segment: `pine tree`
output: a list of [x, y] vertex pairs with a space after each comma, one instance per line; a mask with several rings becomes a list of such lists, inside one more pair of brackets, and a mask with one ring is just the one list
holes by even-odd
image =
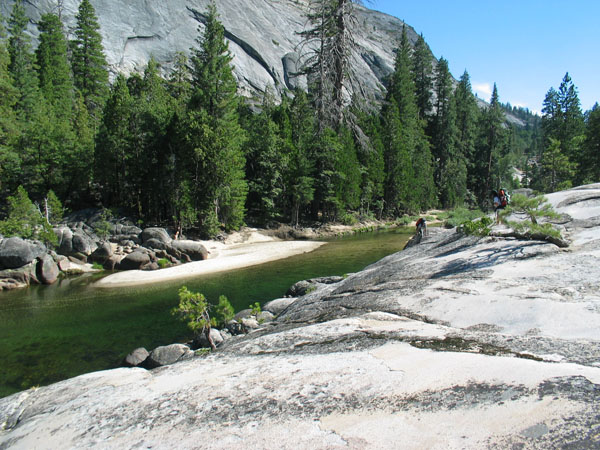
[[584, 145], [583, 168], [585, 168], [582, 177], [585, 182], [596, 182], [600, 181], [600, 107], [598, 103], [596, 103], [591, 110], [586, 113], [586, 137]]
[[81, 91], [90, 115], [94, 123], [98, 123], [101, 117], [101, 112], [109, 91], [107, 64], [103, 51], [102, 38], [99, 32], [100, 28], [97, 19], [94, 8], [89, 0], [81, 0], [76, 17], [77, 23], [74, 32], [75, 38], [70, 42], [72, 54], [72, 67], [75, 86]]
[[243, 224], [244, 216], [244, 206], [247, 193], [247, 186], [244, 173], [245, 162], [242, 147], [244, 135], [239, 123], [237, 108], [238, 104], [237, 87], [230, 63], [232, 58], [224, 37], [224, 29], [219, 21], [215, 3], [209, 5], [203, 32], [197, 40], [199, 47], [192, 50], [192, 90], [189, 113], [186, 121], [187, 131], [184, 138], [186, 144], [196, 158], [197, 164], [192, 175], [197, 187], [196, 195], [201, 219], [201, 227], [205, 233], [211, 235], [216, 233], [220, 223], [228, 230], [237, 228]]
[[53, 14], [44, 14], [38, 24], [39, 34], [39, 44], [36, 51], [39, 83], [42, 93], [51, 106], [55, 109], [56, 115], [68, 121], [71, 119], [72, 111], [74, 87], [71, 79], [70, 68], [67, 56], [67, 42], [64, 35], [62, 24], [57, 16]]
[[15, 145], [19, 135], [19, 128], [14, 110], [14, 107], [17, 102], [17, 90], [14, 86], [8, 68], [10, 61], [10, 57], [4, 41], [5, 37], [3, 26], [3, 19], [0, 15], [0, 203], [8, 193], [8, 189], [17, 182], [20, 164], [20, 160], [18, 154], [15, 150]]
[[410, 58], [411, 50], [405, 28], [403, 28], [399, 50], [397, 51], [394, 72], [391, 77], [385, 104], [382, 113], [383, 126], [387, 131], [384, 155], [386, 175], [385, 194], [386, 209], [389, 214], [398, 214], [405, 211], [415, 212], [433, 206], [436, 200], [432, 169], [431, 154], [424, 131], [424, 122], [420, 120], [416, 102], [415, 89]]
[[501, 108], [496, 83], [494, 86], [490, 104], [480, 117], [479, 130], [479, 138], [476, 146], [475, 163], [473, 177], [475, 185], [475, 192], [480, 206], [490, 201], [490, 193], [495, 184], [500, 184], [502, 180], [500, 175], [496, 169], [497, 164], [500, 158], [504, 156], [506, 150], [505, 141], [506, 135], [504, 127], [504, 114]]
[[116, 79], [111, 89], [111, 93], [106, 103], [94, 156], [94, 180], [98, 185], [103, 197], [104, 204], [111, 206], [130, 206], [128, 185], [129, 181], [128, 167], [131, 156], [131, 139], [130, 121], [133, 103], [125, 77], [120, 74]]
[[16, 110], [20, 121], [25, 122], [30, 118], [39, 101], [38, 84], [35, 68], [35, 57], [32, 51], [31, 42], [30, 38], [26, 32], [28, 21], [24, 7], [21, 0], [16, 0], [14, 4], [8, 23], [9, 41], [8, 49], [10, 57], [10, 62], [8, 68], [11, 75], [13, 84], [17, 90], [17, 99]]
[[140, 208], [142, 217], [159, 222], [169, 217], [169, 204], [174, 187], [172, 183], [174, 166], [173, 161], [174, 151], [169, 145], [168, 135], [174, 114], [176, 100], [169, 95], [165, 81], [159, 74], [159, 65], [152, 56], [145, 70], [139, 95], [135, 99], [134, 111], [138, 116], [139, 127], [141, 132], [138, 141], [140, 145], [140, 159], [136, 165]]
[[289, 108], [289, 131], [283, 126], [286, 142], [290, 145], [286, 145], [288, 165], [284, 178], [285, 191], [290, 210], [291, 222], [294, 227], [298, 226], [301, 218], [301, 210], [313, 201], [315, 192], [314, 160], [311, 159], [309, 150], [313, 139], [315, 126], [314, 119], [314, 113], [309, 104], [307, 96], [303, 91], [297, 90]]
[[571, 181], [574, 171], [574, 165], [570, 162], [568, 157], [561, 151], [561, 142], [555, 139], [550, 138], [549, 146], [545, 149], [541, 159], [542, 169], [543, 189], [548, 192], [555, 192], [559, 190], [567, 189], [571, 187]]
[[477, 131], [478, 109], [475, 98], [472, 91], [469, 74], [465, 71], [459, 81], [454, 93], [454, 107], [456, 114], [456, 127], [457, 131], [456, 140], [456, 145], [457, 153], [463, 157], [467, 165], [467, 186], [470, 191], [475, 192], [476, 184], [473, 179], [473, 160], [475, 156], [475, 142]]
[[433, 58], [430, 50], [421, 34], [415, 44], [412, 56], [412, 69], [415, 82], [415, 92], [417, 99], [417, 105], [419, 113], [421, 119], [426, 119], [431, 112], [432, 104], [432, 94], [433, 86], [432, 77], [433, 71], [432, 60]]
[[317, 130], [320, 135], [327, 127], [337, 130], [341, 127], [344, 117], [345, 102], [344, 97], [344, 90], [353, 78], [350, 63], [351, 52], [355, 45], [353, 34], [356, 21], [354, 13], [354, 3], [362, 3], [358, 1], [346, 0], [312, 0], [309, 5], [310, 9], [307, 18], [310, 26], [299, 34], [302, 36], [302, 47], [304, 51], [303, 71], [308, 75], [310, 81], [309, 88], [317, 113]]
[[[560, 153], [565, 156], [573, 163], [583, 168], [584, 160], [584, 155], [582, 151], [582, 146], [584, 139], [584, 119], [581, 109], [576, 87], [575, 87], [568, 73], [564, 77], [558, 90], [551, 88], [546, 95], [543, 106], [542, 127], [544, 138], [544, 147], [546, 152], [556, 141], [560, 142]], [[581, 182], [581, 177], [577, 175], [585, 170], [576, 170], [572, 181]]]
[[262, 111], [252, 118], [247, 147], [247, 173], [249, 189], [248, 201], [249, 209], [254, 210], [254, 214], [260, 216], [265, 220], [275, 219], [282, 211], [282, 196], [284, 188], [283, 178], [287, 168], [287, 156], [283, 151], [284, 142], [279, 134], [279, 128], [272, 118], [274, 106], [270, 94], [267, 89], [263, 98]]

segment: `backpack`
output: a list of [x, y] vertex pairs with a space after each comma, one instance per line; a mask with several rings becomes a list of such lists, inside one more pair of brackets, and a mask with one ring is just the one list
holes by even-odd
[[499, 194], [500, 206], [503, 208], [507, 206], [509, 204], [510, 198], [509, 194], [503, 189], [502, 188], [499, 192]]

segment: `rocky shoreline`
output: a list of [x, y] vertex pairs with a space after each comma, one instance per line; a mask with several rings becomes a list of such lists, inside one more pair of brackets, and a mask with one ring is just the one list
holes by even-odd
[[230, 448], [235, 445], [253, 448], [428, 448], [597, 448], [600, 443], [600, 263], [600, 183], [547, 196], [562, 218], [557, 223], [570, 247], [561, 248], [550, 242], [503, 237], [503, 227], [496, 228], [494, 237], [463, 236], [454, 230], [431, 229], [421, 242], [334, 283], [317, 283], [298, 297], [281, 299], [274, 320], [257, 323], [258, 327], [223, 340], [215, 353], [192, 352], [187, 360], [149, 370], [134, 367], [87, 374], [49, 386], [29, 390], [0, 400], [0, 448], [67, 447], [108, 448]]
[[[222, 250], [233, 246], [252, 243], [313, 240], [365, 231], [372, 231], [389, 225], [376, 221], [350, 225], [328, 224], [315, 227], [294, 228], [284, 225], [271, 229], [244, 228], [240, 231], [222, 235], [215, 240], [204, 240], [176, 238], [171, 230], [160, 227], [139, 228], [129, 219], [114, 220], [106, 225], [106, 235], [98, 236], [98, 225], [102, 220], [101, 210], [85, 210], [73, 214], [54, 230], [58, 241], [55, 249], [49, 249], [40, 241], [26, 240], [17, 237], [5, 238], [0, 237], [0, 291], [26, 287], [32, 284], [54, 284], [60, 277], [101, 270], [112, 271], [130, 271], [134, 270], [153, 271], [218, 257]], [[316, 248], [307, 245], [301, 248], [288, 250], [284, 256]], [[163, 276], [139, 277], [144, 282], [150, 282], [154, 279], [171, 279], [167, 274]], [[249, 264], [269, 261], [279, 256], [265, 257]]]

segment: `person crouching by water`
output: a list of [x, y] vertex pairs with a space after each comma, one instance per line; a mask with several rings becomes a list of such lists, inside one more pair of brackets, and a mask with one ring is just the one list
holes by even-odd
[[416, 234], [422, 236], [428, 235], [427, 234], [427, 224], [425, 219], [420, 217], [416, 223]]

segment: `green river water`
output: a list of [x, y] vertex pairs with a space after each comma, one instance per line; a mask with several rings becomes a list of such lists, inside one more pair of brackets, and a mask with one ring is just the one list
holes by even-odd
[[394, 230], [360, 234], [331, 240], [315, 251], [265, 264], [223, 273], [199, 276], [182, 281], [127, 288], [96, 288], [94, 283], [101, 275], [86, 275], [64, 279], [51, 286], [33, 286], [26, 289], [0, 293], [0, 398], [33, 386], [45, 385], [88, 372], [118, 367], [125, 356], [134, 348], [144, 347], [150, 350], [158, 346], [187, 341], [191, 336], [186, 326], [171, 315], [170, 311], [178, 302], [177, 291], [183, 285], [194, 291], [202, 292], [211, 302], [216, 302], [220, 294], [226, 295], [237, 311], [257, 301], [262, 304], [272, 299], [282, 297], [290, 286], [300, 280], [321, 276], [340, 275], [358, 271], [387, 255], [402, 250], [413, 229]]

